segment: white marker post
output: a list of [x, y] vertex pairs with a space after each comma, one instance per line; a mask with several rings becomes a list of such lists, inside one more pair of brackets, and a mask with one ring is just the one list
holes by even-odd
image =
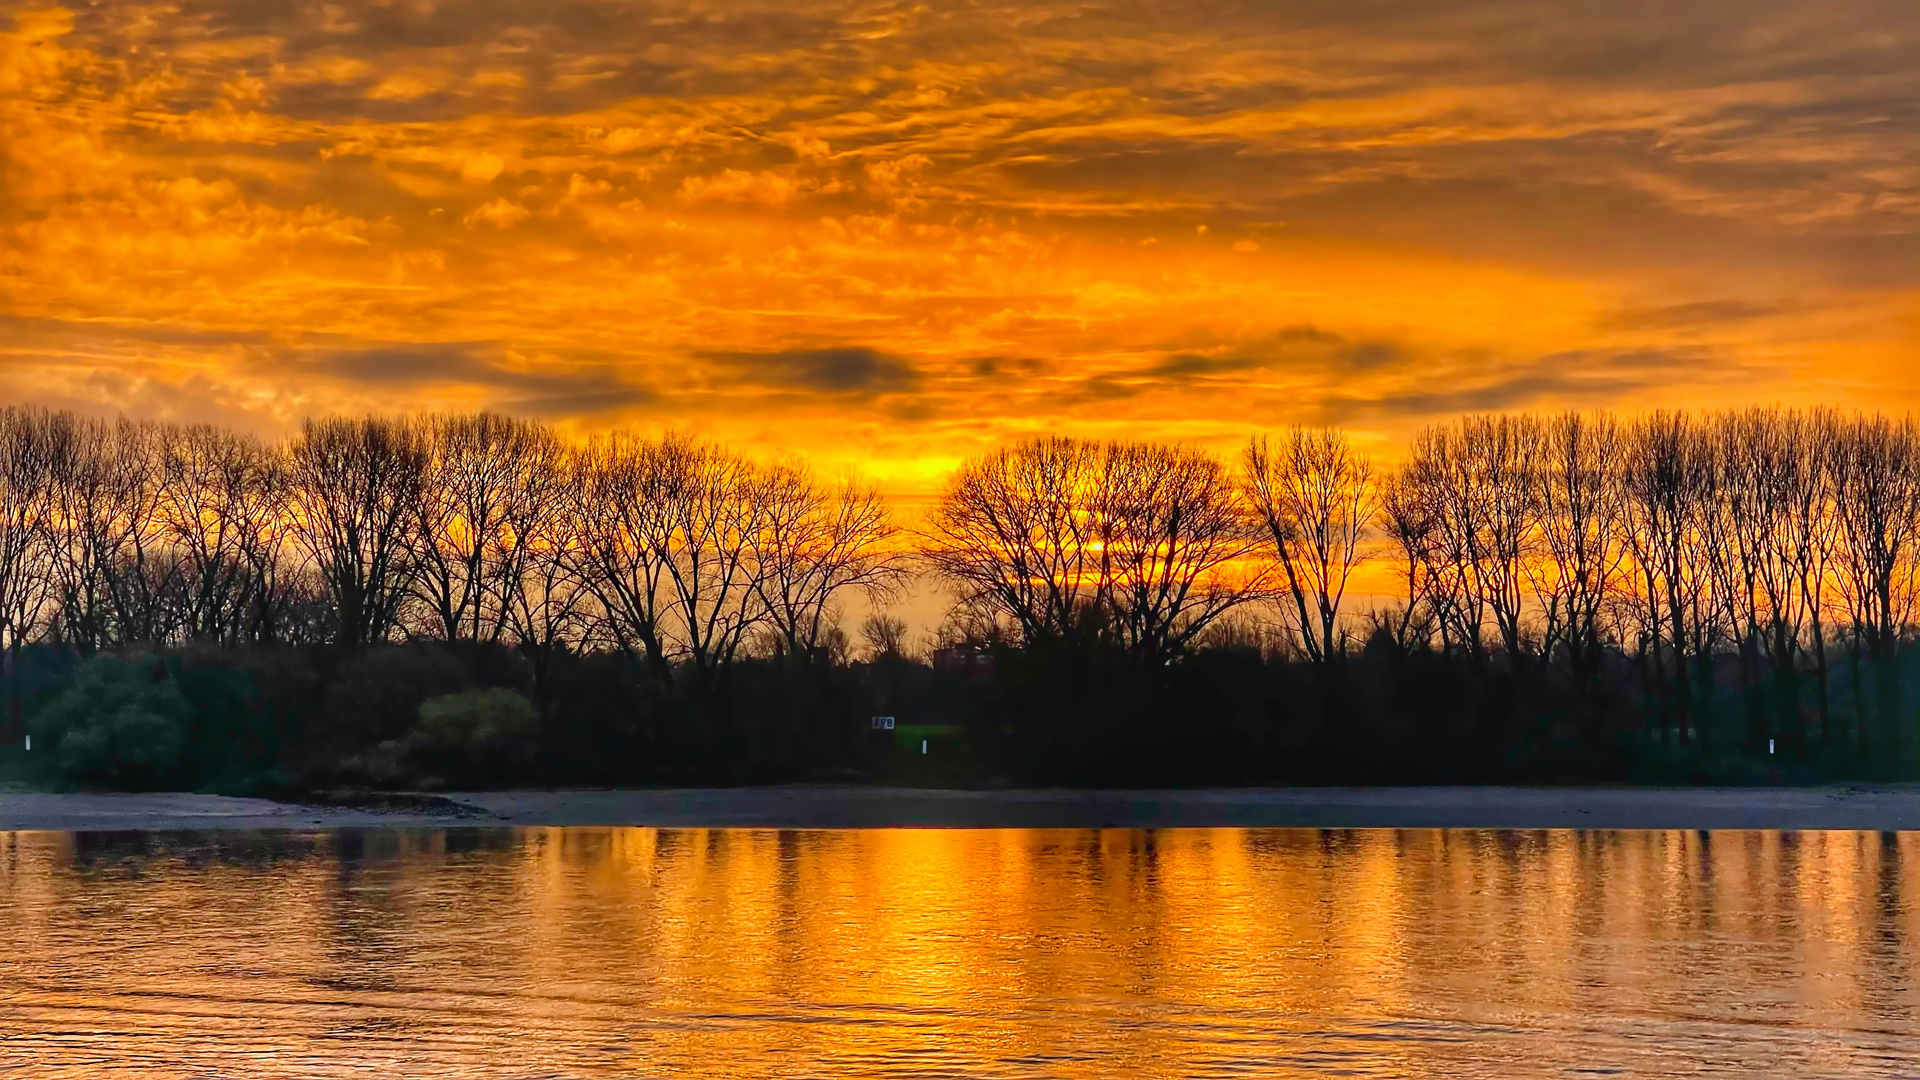
[[1775, 740], [1771, 738], [1769, 740], [1769, 756], [1774, 755], [1775, 751]]
[[921, 750], [923, 755], [928, 754], [928, 740], [924, 739], [923, 738]]

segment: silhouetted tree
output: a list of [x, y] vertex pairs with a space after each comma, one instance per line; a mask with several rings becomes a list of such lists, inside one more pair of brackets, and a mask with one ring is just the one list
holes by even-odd
[[428, 443], [421, 426], [413, 421], [367, 417], [362, 419], [330, 418], [306, 421], [291, 448], [289, 462], [293, 538], [316, 569], [332, 603], [335, 641], [351, 648], [387, 640], [397, 630], [418, 569], [410, 541], [430, 458]]
[[769, 526], [770, 504], [765, 476], [750, 462], [720, 447], [674, 434], [656, 444], [658, 488], [662, 513], [653, 520], [657, 528], [645, 537], [664, 569], [665, 602], [663, 611], [668, 632], [708, 709], [724, 708], [723, 688], [747, 635], [769, 617], [762, 598], [773, 566], [758, 559], [756, 546]]
[[51, 546], [56, 531], [48, 427], [55, 422], [51, 414], [33, 410], [7, 408], [0, 411], [0, 633], [5, 633], [4, 647], [13, 652], [43, 629], [46, 612], [55, 595], [55, 583], [50, 571]]
[[1445, 630], [1446, 624], [1435, 618], [1436, 604], [1433, 588], [1439, 555], [1435, 538], [1435, 528], [1425, 506], [1418, 486], [1398, 472], [1388, 475], [1380, 485], [1379, 528], [1397, 555], [1397, 572], [1403, 584], [1404, 598], [1397, 608], [1374, 614], [1373, 620], [1401, 653], [1430, 646], [1434, 635]]
[[1144, 666], [1156, 666], [1179, 654], [1211, 621], [1264, 594], [1264, 574], [1236, 564], [1254, 549], [1250, 523], [1231, 476], [1218, 461], [1199, 451], [1176, 446], [1118, 442], [1101, 444], [1052, 437], [1024, 442], [968, 462], [953, 475], [932, 512], [921, 552], [928, 565], [991, 624], [1005, 618], [1023, 643], [1052, 642], [1080, 645], [1111, 642]]
[[[1542, 423], [1540, 459], [1535, 482], [1540, 556], [1526, 564], [1533, 593], [1544, 615], [1544, 652], [1550, 660], [1558, 647], [1566, 655], [1573, 679], [1583, 696], [1591, 694], [1604, 657], [1606, 608], [1620, 580], [1628, 552], [1620, 532], [1623, 513], [1620, 477], [1623, 450], [1619, 425], [1610, 417], [1566, 413]], [[1597, 718], [1587, 700], [1589, 724]]]
[[1100, 573], [1095, 497], [1100, 478], [1098, 444], [1058, 437], [1027, 441], [963, 463], [948, 480], [930, 515], [921, 553], [931, 569], [957, 591], [961, 602], [975, 604], [1009, 619], [1024, 643], [1074, 640], [1083, 628], [1087, 611], [1105, 609], [1107, 582]]
[[1709, 445], [1694, 422], [1684, 413], [1659, 411], [1636, 422], [1629, 428], [1623, 504], [1625, 533], [1636, 564], [1634, 597], [1654, 681], [1664, 686], [1669, 665], [1672, 682], [1668, 700], [1672, 708], [1673, 725], [1682, 746], [1692, 741], [1694, 664], [1711, 644], [1702, 630], [1708, 625], [1709, 550], [1702, 542], [1702, 518], [1710, 506], [1715, 474]]
[[57, 596], [50, 558], [55, 529], [49, 430], [53, 416], [38, 410], [7, 408], [0, 411], [0, 636], [6, 686], [6, 712], [0, 724], [9, 740], [19, 737], [24, 720], [19, 674], [21, 652], [27, 641], [43, 631], [46, 617]]
[[1097, 497], [1099, 562], [1111, 615], [1105, 620], [1120, 645], [1144, 665], [1158, 665], [1184, 653], [1193, 639], [1226, 614], [1267, 594], [1269, 576], [1263, 566], [1246, 564], [1259, 545], [1231, 472], [1212, 456], [1190, 447], [1138, 442], [1114, 442], [1104, 446], [1100, 489]]
[[752, 583], [782, 651], [795, 658], [814, 658], [835, 622], [837, 599], [847, 593], [859, 593], [870, 603], [883, 603], [895, 597], [908, 573], [886, 503], [876, 491], [850, 481], [832, 489], [820, 483], [804, 466], [788, 462], [766, 470], [760, 482], [762, 523], [750, 539], [755, 570]]
[[1295, 427], [1274, 443], [1263, 437], [1250, 441], [1244, 456], [1244, 478], [1251, 504], [1268, 540], [1264, 554], [1280, 565], [1298, 645], [1312, 663], [1325, 664], [1345, 653], [1341, 612], [1353, 569], [1364, 557], [1363, 542], [1380, 503], [1373, 463], [1353, 448], [1346, 435], [1336, 430]]
[[288, 531], [286, 464], [280, 448], [267, 446], [255, 438], [206, 425], [164, 429], [161, 435], [164, 476], [156, 509], [167, 540], [182, 561], [182, 632], [189, 638], [223, 644], [273, 640], [281, 636], [278, 615], [280, 577], [288, 560], [283, 549]]
[[900, 658], [906, 655], [907, 624], [903, 619], [883, 613], [875, 613], [866, 617], [860, 628], [864, 658], [870, 661], [877, 661], [883, 658]]
[[1540, 638], [1529, 626], [1529, 568], [1538, 551], [1542, 427], [1533, 417], [1473, 417], [1416, 433], [1401, 473], [1401, 498], [1416, 504], [1425, 529], [1430, 602], [1447, 638], [1484, 666], [1493, 653], [1485, 638], [1490, 626], [1513, 666], [1525, 673]]
[[560, 511], [564, 446], [551, 430], [541, 425], [489, 413], [430, 416], [421, 421], [428, 461], [411, 522], [415, 596], [436, 637], [451, 641], [498, 643], [513, 623], [513, 613], [538, 544], [550, 534], [549, 523]]
[[[1860, 416], [1841, 422], [1835, 451], [1827, 460], [1837, 519], [1836, 584], [1855, 641], [1864, 645], [1876, 674], [1876, 713], [1891, 738], [1904, 717], [1894, 662], [1899, 644], [1920, 613], [1920, 427], [1911, 416], [1897, 421], [1880, 416]], [[1858, 733], [1863, 754], [1867, 747], [1865, 728]], [[1852, 661], [1857, 678], [1859, 647], [1855, 647]]]
[[566, 492], [569, 498], [568, 517], [575, 531], [566, 553], [578, 569], [579, 581], [596, 602], [589, 616], [590, 633], [644, 664], [658, 685], [671, 686], [672, 664], [663, 628], [667, 592], [665, 556], [655, 538], [668, 529], [666, 468], [657, 443], [624, 430], [595, 438], [572, 455]]

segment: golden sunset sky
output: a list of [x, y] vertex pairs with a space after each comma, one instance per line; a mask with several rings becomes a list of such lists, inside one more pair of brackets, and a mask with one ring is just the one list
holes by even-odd
[[0, 5], [0, 399], [279, 432], [310, 412], [488, 407], [551, 420], [575, 434], [623, 424], [690, 428], [761, 454], [800, 452], [828, 467], [857, 466], [893, 491], [920, 492], [957, 459], [1014, 436], [1046, 432], [1179, 438], [1227, 449], [1255, 431], [1295, 422], [1336, 422], [1385, 448], [1419, 425], [1469, 410], [1796, 402], [1902, 410], [1920, 402], [1920, 7], [1909, 0], [1630, 2], [1327, 2], [901, 3], [186, 0], [177, 4]]

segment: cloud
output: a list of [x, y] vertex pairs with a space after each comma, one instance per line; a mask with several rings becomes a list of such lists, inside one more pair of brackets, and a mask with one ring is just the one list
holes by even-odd
[[900, 158], [868, 162], [864, 167], [864, 172], [871, 183], [883, 189], [892, 189], [908, 185], [933, 163], [925, 154], [911, 154]]
[[1542, 406], [1581, 407], [1605, 402], [1648, 387], [1648, 379], [1619, 376], [1579, 379], [1554, 371], [1539, 371], [1513, 375], [1477, 386], [1438, 390], [1409, 390], [1391, 393], [1373, 399], [1329, 398], [1325, 410], [1331, 415], [1343, 419], [1383, 415], [1422, 418], [1444, 418], [1462, 414], [1494, 412]]
[[863, 345], [832, 348], [770, 351], [755, 353], [707, 353], [704, 358], [721, 362], [739, 380], [765, 386], [827, 394], [861, 396], [908, 391], [921, 385], [922, 373], [905, 359]]
[[1325, 371], [1360, 373], [1405, 364], [1413, 358], [1404, 346], [1394, 342], [1375, 338], [1354, 339], [1307, 323], [1285, 327], [1256, 339], [1203, 352], [1185, 351], [1171, 353], [1140, 370], [1141, 377], [1172, 380], [1222, 378], [1266, 371]]
[[[444, 342], [419, 344], [391, 343], [363, 347], [317, 350], [290, 361], [306, 373], [327, 376], [365, 390], [446, 387], [483, 389], [502, 406], [546, 417], [612, 412], [654, 401], [655, 392], [619, 375], [612, 364], [558, 358], [541, 361], [508, 361], [510, 351], [493, 342]], [[288, 364], [284, 357], [275, 363]]]
[[258, 330], [207, 329], [183, 325], [155, 324], [118, 324], [98, 322], [83, 322], [39, 316], [0, 314], [0, 327], [6, 330], [5, 338], [16, 345], [37, 344], [86, 340], [94, 343], [181, 346], [210, 349], [228, 346], [266, 346], [273, 341], [272, 335]]
[[1740, 323], [1777, 314], [1786, 309], [1782, 303], [1758, 304], [1734, 300], [1695, 301], [1693, 302], [1647, 308], [1626, 309], [1610, 313], [1602, 318], [1600, 325], [1609, 330], [1667, 330]]
[[684, 417], [710, 431], [915, 475], [1011, 432], [1076, 431], [1236, 441], [1258, 425], [1340, 411], [1384, 438], [1443, 409], [1761, 397], [1895, 408], [1920, 403], [1912, 312], [1920, 302], [1920, 100], [1911, 91], [1920, 12], [1898, 0], [1708, 0], [1683, 7], [1576, 3], [1091, 5], [1043, 0], [1019, 8], [664, 2], [648, 6], [198, 0], [177, 19], [115, 4], [0, 16], [0, 281], [0, 367], [9, 388], [110, 407], [181, 410], [202, 386], [267, 423], [326, 408], [507, 407], [590, 426], [637, 414]]
[[1461, 414], [1541, 408], [1592, 408], [1632, 401], [1664, 389], [1669, 395], [1686, 385], [1699, 390], [1730, 380], [1779, 377], [1762, 364], [1729, 365], [1711, 350], [1632, 349], [1622, 350], [1590, 349], [1551, 354], [1478, 371], [1458, 366], [1438, 365], [1429, 377], [1401, 380], [1368, 396], [1333, 394], [1318, 406], [1328, 422], [1447, 418]]
[[548, 420], [570, 420], [584, 417], [595, 418], [625, 412], [656, 403], [659, 397], [651, 390], [606, 376], [577, 381], [578, 388], [570, 392], [503, 399], [499, 407], [508, 412]]
[[729, 168], [716, 174], [705, 176], [688, 176], [682, 183], [676, 195], [687, 203], [722, 202], [755, 203], [771, 206], [780, 206], [792, 201], [798, 192], [795, 184], [786, 178], [771, 172], [751, 172]]
[[299, 365], [315, 373], [363, 384], [417, 385], [435, 383], [498, 385], [502, 378], [512, 381], [514, 373], [504, 371], [481, 353], [499, 352], [499, 346], [485, 342], [447, 342], [426, 344], [384, 344], [353, 348], [331, 349], [296, 360]]
[[410, 101], [440, 89], [439, 80], [431, 80], [414, 73], [400, 73], [385, 78], [367, 93], [370, 98], [386, 101]]
[[496, 198], [485, 203], [467, 214], [463, 220], [469, 227], [484, 223], [490, 224], [499, 229], [508, 229], [528, 218], [531, 214], [527, 209], [509, 200], [502, 198]]
[[505, 164], [500, 156], [482, 151], [467, 155], [460, 165], [460, 171], [462, 178], [470, 183], [479, 184], [489, 183], [503, 171]]
[[959, 359], [957, 366], [963, 373], [982, 379], [1024, 379], [1044, 374], [1054, 366], [1044, 359], [1035, 357], [978, 356]]

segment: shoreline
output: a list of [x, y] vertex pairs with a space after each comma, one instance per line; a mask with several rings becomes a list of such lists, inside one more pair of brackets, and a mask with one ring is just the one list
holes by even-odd
[[445, 793], [447, 803], [429, 808], [319, 806], [207, 795], [0, 792], [0, 832], [543, 826], [780, 829], [941, 828], [1315, 828], [1920, 830], [1920, 785], [1840, 785], [1804, 788], [1551, 788], [1483, 787], [1274, 788], [1159, 790], [1010, 789], [989, 791], [832, 786], [464, 792]]

